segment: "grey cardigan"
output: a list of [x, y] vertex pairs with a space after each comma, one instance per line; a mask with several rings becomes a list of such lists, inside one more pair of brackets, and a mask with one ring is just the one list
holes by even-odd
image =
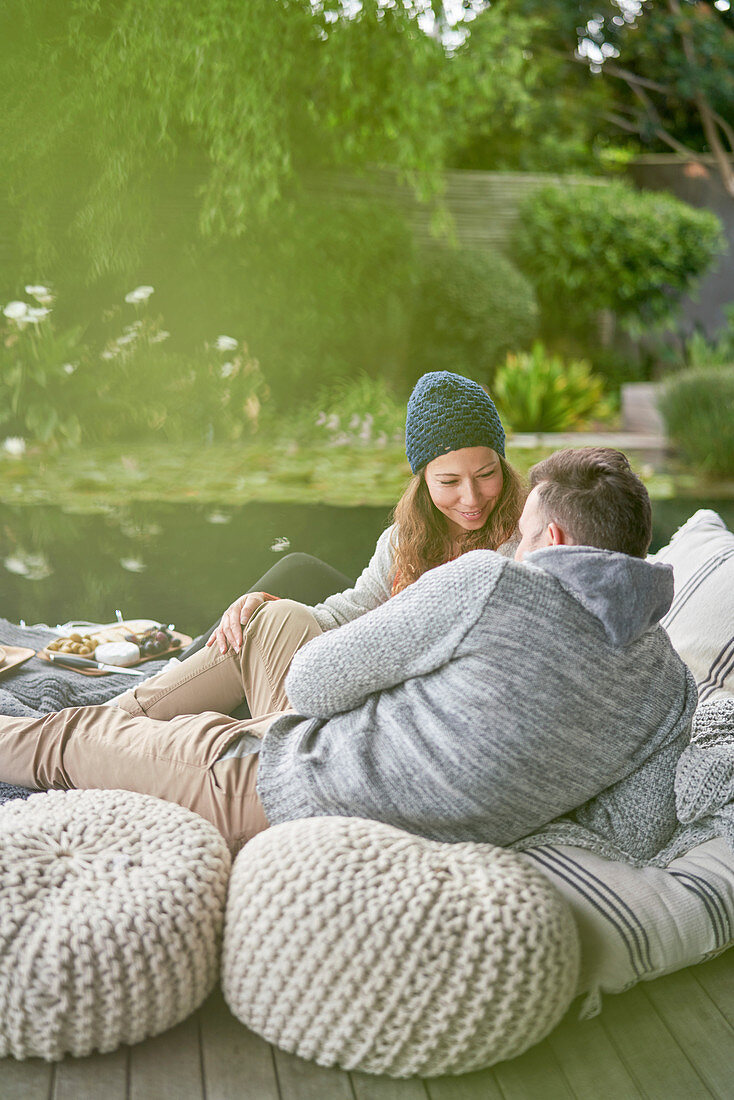
[[[383, 531], [377, 543], [371, 559], [352, 588], [329, 596], [322, 602], [310, 608], [321, 629], [325, 631], [345, 624], [386, 602], [391, 597], [395, 551], [398, 538], [398, 525], [394, 524]], [[513, 559], [520, 535], [516, 534], [498, 548], [496, 553]]]
[[540, 549], [518, 564], [490, 551], [474, 551], [435, 569], [378, 608], [309, 642], [295, 657], [285, 687], [296, 714], [279, 717], [268, 730], [261, 749], [258, 788], [270, 823], [317, 815], [357, 816], [380, 820], [441, 841], [485, 841], [504, 846], [571, 812], [634, 858], [644, 858], [664, 845], [676, 825], [673, 783], [676, 762], [688, 739], [696, 697], [695, 683], [658, 624], [673, 596], [671, 568], [586, 546]]

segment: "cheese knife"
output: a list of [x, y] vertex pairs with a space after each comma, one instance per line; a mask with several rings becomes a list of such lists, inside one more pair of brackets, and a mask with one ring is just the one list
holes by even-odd
[[111, 673], [127, 674], [137, 676], [148, 676], [147, 672], [127, 667], [107, 664], [76, 655], [59, 652], [47, 652], [48, 659], [52, 662], [66, 665], [74, 668], [93, 669]]

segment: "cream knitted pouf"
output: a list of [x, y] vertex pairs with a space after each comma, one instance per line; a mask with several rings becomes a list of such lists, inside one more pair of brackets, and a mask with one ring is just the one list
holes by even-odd
[[85, 1055], [94, 1050], [108, 1051], [167, 1029], [193, 1012], [215, 984], [230, 857], [224, 840], [212, 825], [186, 809], [153, 797], [117, 790], [51, 791], [0, 807], [0, 1057], [60, 1059], [64, 1054]]
[[356, 819], [329, 817], [288, 822], [256, 836], [237, 857], [231, 876], [225, 920], [222, 987], [231, 1010], [247, 1026], [281, 1048], [321, 1064], [396, 1076], [464, 1073], [514, 1056], [545, 1036], [561, 1018], [575, 993], [579, 961], [579, 936], [568, 905], [547, 879], [519, 854], [488, 845], [435, 843], [382, 824]]

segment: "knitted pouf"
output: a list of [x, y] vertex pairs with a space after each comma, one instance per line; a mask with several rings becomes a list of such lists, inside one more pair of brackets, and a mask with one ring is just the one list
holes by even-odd
[[85, 1055], [95, 1050], [108, 1051], [167, 1029], [193, 1012], [216, 982], [230, 856], [223, 838], [211, 824], [184, 808], [152, 797], [118, 790], [52, 791], [0, 807], [0, 1057], [60, 1059], [64, 1054]]
[[260, 834], [238, 854], [229, 883], [223, 952], [223, 992], [232, 1012], [247, 1026], [281, 1048], [321, 1064], [396, 1076], [462, 1073], [514, 1056], [545, 1036], [561, 1018], [575, 993], [579, 960], [579, 936], [568, 905], [551, 884], [522, 855], [488, 845], [435, 843], [389, 826], [363, 820], [331, 817], [288, 822]]

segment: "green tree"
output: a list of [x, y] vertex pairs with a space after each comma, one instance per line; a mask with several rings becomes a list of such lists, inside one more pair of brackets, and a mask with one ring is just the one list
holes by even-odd
[[497, 0], [468, 25], [469, 35], [451, 58], [449, 67], [453, 90], [450, 105], [454, 136], [448, 157], [452, 167], [489, 170], [544, 171], [596, 170], [610, 140], [602, 134], [599, 119], [607, 104], [606, 88], [598, 82], [590, 86], [585, 73], [577, 66], [570, 65], [560, 51], [546, 48], [554, 28], [542, 10], [527, 13], [513, 1]]
[[565, 58], [569, 67], [584, 66], [596, 84], [604, 84], [609, 99], [598, 120], [607, 131], [630, 135], [636, 151], [674, 151], [696, 162], [708, 154], [714, 157], [718, 173], [728, 193], [734, 197], [734, 169], [731, 158], [734, 153], [734, 15], [727, 4], [716, 5], [703, 0], [543, 0], [520, 0], [519, 9], [531, 19], [541, 10], [548, 30], [544, 49], [552, 56]]
[[135, 269], [148, 236], [155, 233], [159, 213], [154, 196], [168, 192], [189, 199], [190, 236], [210, 240], [238, 237], [286, 197], [307, 170], [389, 163], [417, 185], [442, 165], [446, 139], [444, 49], [419, 28], [415, 4], [401, 0], [388, 7], [375, 0], [363, 0], [358, 7], [333, 0], [177, 0], [140, 4], [133, 0], [5, 1], [0, 36], [0, 109], [3, 155], [0, 159], [0, 202], [25, 256], [48, 276], [55, 264], [76, 262], [88, 279]]

